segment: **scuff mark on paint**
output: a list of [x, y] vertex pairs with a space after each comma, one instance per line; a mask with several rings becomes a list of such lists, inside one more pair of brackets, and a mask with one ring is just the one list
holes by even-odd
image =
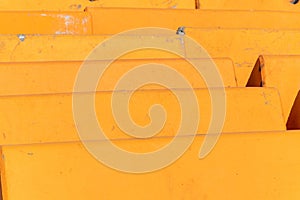
[[89, 29], [88, 28], [89, 24], [89, 20], [90, 20], [89, 16], [79, 17], [78, 17], [70, 15], [57, 14], [59, 15], [51, 16], [59, 19], [61, 25], [55, 32], [55, 34], [59, 35], [66, 34], [82, 34], [88, 33]]
[[74, 18], [75, 17], [67, 15], [63, 15], [59, 14], [61, 15], [55, 15], [59, 18], [60, 18], [64, 20], [64, 26], [65, 24], [64, 28], [63, 26], [64, 30], [59, 30], [55, 32], [55, 34], [59, 34], [57, 35], [64, 34], [74, 34], [74, 32], [71, 27], [74, 25], [75, 25]]
[[88, 23], [88, 17], [84, 17], [82, 20], [82, 25], [84, 25]]
[[176, 9], [178, 5], [179, 4], [176, 4], [170, 7], [173, 9]]

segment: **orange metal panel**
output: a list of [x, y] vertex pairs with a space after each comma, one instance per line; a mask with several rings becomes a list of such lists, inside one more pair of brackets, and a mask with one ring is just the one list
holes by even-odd
[[[261, 0], [255, 2], [248, 0], [242, 3], [229, 0], [220, 0], [209, 2], [205, 0], [124, 0], [75, 1], [69, 0], [59, 2], [47, 0], [32, 3], [27, 0], [11, 0], [16, 3], [0, 1], [0, 19], [0, 73], [0, 122], [0, 143], [1, 149], [0, 164], [1, 182], [4, 200], [42, 199], [207, 199], [300, 199], [299, 148], [300, 131], [289, 132], [285, 129], [299, 129], [299, 87], [297, 75], [300, 56], [270, 56], [260, 57], [255, 66], [247, 86], [259, 86], [255, 88], [226, 88], [227, 105], [227, 113], [222, 136], [213, 152], [203, 160], [198, 159], [199, 149], [209, 126], [212, 109], [210, 96], [203, 80], [187, 62], [170, 53], [153, 50], [143, 50], [129, 53], [115, 61], [99, 82], [95, 99], [96, 113], [100, 126], [113, 143], [129, 151], [138, 152], [157, 149], [170, 142], [180, 126], [181, 114], [179, 102], [171, 91], [157, 85], [144, 86], [132, 95], [128, 107], [132, 118], [138, 125], [147, 125], [151, 121], [148, 110], [152, 105], [161, 104], [167, 113], [167, 119], [162, 130], [153, 138], [136, 140], [122, 131], [113, 117], [111, 99], [114, 85], [123, 74], [138, 65], [146, 63], [162, 63], [172, 67], [184, 75], [190, 82], [199, 101], [200, 119], [196, 140], [183, 157], [171, 166], [156, 172], [138, 175], [125, 174], [106, 167], [95, 160], [80, 143], [74, 120], [72, 105], [72, 89], [76, 74], [82, 62], [100, 42], [121, 31], [149, 26], [173, 29], [176, 44], [184, 51], [186, 57], [198, 58], [194, 51], [188, 48], [181, 36], [176, 35], [177, 27], [186, 26], [185, 33], [199, 42], [215, 60], [226, 87], [245, 86], [257, 56], [261, 54], [300, 54], [300, 24], [294, 22], [299, 16], [298, 12], [285, 12], [300, 9], [282, 0], [272, 4]], [[222, 4], [224, 10], [199, 10], [193, 9], [198, 1], [201, 8], [218, 8]], [[258, 10], [238, 11], [233, 9], [250, 7]], [[129, 41], [134, 41], [138, 35], [125, 37]], [[184, 95], [192, 91], [185, 88], [180, 90]], [[131, 91], [116, 91], [120, 94], [127, 94]], [[101, 141], [100, 145], [106, 145], [108, 141]], [[265, 11], [270, 5], [272, 11]], [[191, 10], [173, 8], [192, 8]], [[92, 94], [83, 92], [82, 96]]]
[[283, 111], [285, 120], [287, 121], [292, 107], [296, 97], [300, 88], [300, 82], [299, 78], [300, 70], [299, 66], [300, 64], [300, 56], [260, 56], [257, 62], [256, 66], [253, 70], [247, 86], [255, 86], [274, 87], [278, 89], [280, 93], [280, 96], [282, 101]]
[[3, 20], [0, 20], [0, 33], [3, 34], [91, 34], [91, 19], [89, 14], [84, 12], [66, 12], [62, 13], [56, 12], [48, 12], [0, 12], [0, 18]]
[[[240, 11], [200, 10], [166, 10], [162, 11], [157, 9], [112, 9], [88, 8], [87, 11], [92, 14], [93, 22], [93, 34], [115, 34], [129, 29], [147, 27], [161, 27], [165, 28], [176, 29], [180, 26], [200, 28], [231, 29], [264, 29], [262, 30], [271, 29], [283, 30], [290, 29], [299, 29], [300, 25], [294, 21], [298, 16], [298, 12], [275, 12], [259, 11], [255, 12], [251, 11]], [[120, 23], [120, 18], [124, 23]], [[111, 23], [107, 23], [108, 20]]]
[[[283, 53], [290, 54], [300, 54], [300, 51], [297, 44], [300, 42], [300, 35], [298, 31], [272, 31], [270, 32], [262, 30], [216, 30], [210, 29], [206, 30], [192, 29], [187, 29], [187, 34], [194, 39], [205, 48], [212, 57], [231, 57], [237, 67], [247, 66], [250, 72], [258, 56], [259, 55], [264, 53], [275, 54]], [[15, 36], [4, 36], [0, 36], [1, 42], [0, 61], [5, 62], [18, 61], [16, 62], [33, 61], [71, 61], [82, 60], [102, 41], [110, 37], [110, 35], [105, 36], [101, 35], [89, 36], [60, 35], [52, 36], [27, 36], [24, 42], [22, 42]], [[148, 54], [141, 54], [139, 58], [157, 58], [161, 54], [148, 55], [150, 52], [145, 52]], [[294, 42], [287, 44], [287, 41], [292, 37]], [[169, 54], [165, 57], [170, 58]], [[130, 58], [135, 58], [132, 55]]]
[[[0, 95], [21, 95], [63, 93], [72, 92], [76, 77], [82, 63], [82, 61], [77, 61], [69, 62], [65, 61], [65, 62], [30, 62], [25, 63], [21, 62], [11, 63], [0, 63], [0, 85], [2, 85]], [[201, 76], [197, 72], [191, 64], [189, 64], [186, 60], [173, 58], [175, 59], [154, 59], [118, 60], [112, 63], [109, 68], [105, 73], [103, 79], [100, 83], [98, 90], [113, 90], [115, 85], [122, 75], [135, 67], [143, 64], [158, 63], [169, 66], [176, 70], [189, 80], [193, 88], [205, 88], [206, 85]], [[237, 86], [234, 68], [231, 59], [220, 58], [216, 58], [214, 61], [218, 68], [223, 79], [224, 85], [227, 87], [235, 87]], [[202, 62], [206, 62], [204, 58]], [[96, 61], [100, 64], [101, 61]]]
[[[262, 29], [293, 30], [300, 29], [299, 25], [293, 21], [298, 17], [298, 13], [294, 12], [268, 12], [262, 11], [258, 12], [236, 11], [193, 10], [183, 9], [184, 10], [168, 9], [163, 10], [159, 9], [114, 9], [92, 8], [87, 8], [87, 12], [51, 12], [43, 11], [27, 12], [23, 11], [15, 12], [0, 12], [0, 18], [5, 19], [0, 21], [0, 33], [3, 34], [90, 34], [92, 29], [92, 34], [113, 34], [130, 29], [145, 27], [159, 27], [176, 29], [180, 26], [202, 28], [234, 29], [238, 28], [251, 29]], [[121, 18], [126, 23], [120, 23]]]
[[38, 11], [42, 10], [49, 11], [83, 11], [87, 6], [92, 7], [94, 6], [99, 7], [120, 7], [143, 8], [162, 8], [195, 9], [195, 0], [171, 0], [167, 1], [163, 0], [121, 0], [123, 1], [117, 0], [98, 0], [94, 1], [82, 0], [63, 0], [65, 1], [57, 0], [37, 0], [33, 1], [29, 0], [12, 0], [8, 1], [0, 1], [0, 10], [7, 11], [17, 11], [15, 10], [24, 11]]
[[230, 0], [199, 0], [200, 5], [200, 9], [216, 9], [225, 10], [223, 9], [232, 10], [262, 10], [267, 11], [265, 10], [272, 11], [279, 11], [277, 10], [284, 11], [300, 11], [300, 7], [299, 4], [292, 4], [290, 0], [278, 0], [274, 1], [256, 0], [246, 0], [242, 1]]
[[[300, 36], [299, 31], [278, 31], [256, 30], [248, 30], [244, 29], [232, 30], [196, 29], [188, 28], [186, 31], [187, 35], [197, 40], [208, 52], [213, 57], [230, 57], [234, 62], [236, 69], [237, 78], [239, 86], [245, 86], [252, 70], [254, 64], [257, 59], [258, 55], [265, 54], [289, 54], [293, 55], [300, 54], [299, 43], [300, 45]], [[100, 35], [92, 36], [72, 36], [68, 35], [46, 36], [26, 36], [25, 42], [21, 42], [17, 36], [2, 36], [0, 38], [0, 61], [5, 62], [18, 61], [16, 62], [39, 61], [71, 61], [84, 60], [87, 55], [102, 41], [110, 37], [109, 35], [105, 36]], [[169, 55], [161, 55], [161, 52], [157, 53], [148, 52], [141, 52], [137, 55], [130, 54], [127, 58], [173, 58]], [[289, 42], [292, 37], [294, 42]]]
[[116, 0], [101, 0], [101, 1], [94, 3], [96, 4], [90, 4], [86, 6], [101, 7], [113, 7], [122, 8], [120, 7], [129, 8], [161, 8], [180, 9], [195, 9], [196, 5], [194, 0], [167, 0], [169, 1], [163, 0], [122, 0], [124, 1]]
[[[72, 107], [72, 94], [54, 94], [52, 95], [9, 96], [0, 98], [0, 117], [1, 125], [0, 144], [26, 144], [56, 142], [71, 141], [78, 140], [78, 136], [74, 125]], [[247, 131], [245, 132], [262, 131], [279, 131], [286, 130], [285, 124], [282, 115], [280, 100], [277, 90], [265, 88], [226, 88], [227, 104], [227, 113], [223, 133]], [[175, 134], [180, 123], [181, 117], [179, 104], [175, 96], [168, 90], [154, 90], [149, 89], [136, 91], [130, 101], [129, 107], [133, 118], [138, 124], [149, 124], [148, 110], [151, 106], [158, 103], [163, 105], [168, 115], [165, 126], [158, 136], [169, 136]], [[98, 119], [103, 129], [109, 138], [115, 139], [120, 138], [129, 138], [118, 127], [114, 120], [111, 108], [111, 92], [99, 92], [96, 96], [96, 108]], [[201, 118], [198, 133], [206, 133], [210, 122], [211, 108], [210, 96], [207, 89], [194, 90], [198, 98], [200, 114]], [[182, 90], [182, 92], [189, 92], [189, 90]]]
[[[284, 31], [252, 30], [222, 30], [216, 31], [195, 29], [191, 28], [186, 30], [187, 34], [199, 42], [209, 53], [213, 57], [217, 56], [220, 57], [230, 57], [234, 62], [238, 84], [240, 86], [245, 86], [258, 56], [263, 54], [274, 55], [300, 55], [300, 47], [299, 49], [300, 35], [297, 31]], [[194, 56], [193, 52], [189, 52], [187, 48], [187, 56]]]
[[[2, 156], [1, 171], [4, 199], [9, 200], [42, 199], [46, 200], [61, 199], [87, 199], [91, 200], [102, 199], [209, 199], [217, 200], [222, 199], [252, 199], [275, 200], [300, 199], [300, 176], [299, 172], [300, 164], [299, 150], [300, 131], [288, 132], [223, 134], [214, 149], [209, 156], [201, 160], [198, 159], [199, 149], [203, 141], [203, 136], [197, 136], [194, 142], [184, 155], [172, 165], [156, 172], [136, 175], [118, 172], [105, 166], [92, 157], [80, 143], [69, 143], [45, 145], [8, 146], [2, 146]], [[138, 152], [143, 147], [139, 145], [141, 140], [116, 141], [116, 145], [133, 147], [134, 152]], [[158, 138], [153, 141], [147, 141], [146, 146], [163, 145], [168, 142], [168, 138]]]

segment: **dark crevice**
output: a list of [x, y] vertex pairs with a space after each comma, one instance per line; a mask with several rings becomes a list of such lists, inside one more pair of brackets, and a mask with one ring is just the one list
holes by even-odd
[[298, 0], [291, 0], [290, 3], [295, 4], [296, 4], [300, 1]]
[[246, 87], [263, 87], [264, 85], [262, 78], [261, 72], [263, 67], [264, 67], [264, 63], [263, 58], [264, 57], [260, 56], [257, 61], [252, 71], [247, 83]]
[[200, 0], [195, 0], [195, 9], [200, 9]]
[[[0, 200], [3, 200], [2, 189], [2, 182], [0, 182]], [[1, 181], [1, 176], [0, 179]]]
[[295, 100], [289, 116], [286, 126], [287, 126], [287, 130], [299, 130], [300, 128], [300, 91], [299, 91]]

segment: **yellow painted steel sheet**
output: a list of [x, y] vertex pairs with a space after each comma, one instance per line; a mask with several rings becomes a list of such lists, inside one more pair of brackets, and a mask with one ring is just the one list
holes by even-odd
[[[287, 132], [222, 134], [219, 141], [209, 156], [201, 160], [198, 157], [199, 149], [203, 141], [203, 136], [197, 136], [193, 144], [180, 159], [170, 166], [158, 171], [139, 175], [122, 173], [105, 166], [92, 157], [80, 143], [69, 143], [42, 145], [8, 146], [2, 146], [1, 179], [2, 177], [4, 199], [9, 200], [46, 199], [44, 200], [61, 199], [142, 199], [246, 199], [251, 200], [255, 199], [274, 200], [299, 199], [300, 195], [299, 170], [300, 164], [299, 155], [300, 147], [299, 143], [300, 131]], [[144, 147], [139, 144], [141, 140], [116, 141], [116, 145], [131, 147], [135, 153]], [[168, 142], [168, 138], [158, 138], [153, 141], [148, 141], [145, 146], [152, 146], [156, 144], [164, 145]]]
[[300, 82], [299, 78], [300, 70], [299, 65], [300, 67], [300, 56], [284, 56], [276, 55], [272, 56], [264, 55], [259, 58], [257, 62], [258, 62], [252, 73], [249, 82], [255, 76], [259, 77], [251, 84], [256, 84], [252, 86], [257, 86], [272, 87], [277, 88], [280, 94], [283, 110], [285, 121], [288, 119], [290, 112], [300, 88]]
[[230, 10], [250, 10], [277, 11], [300, 11], [300, 4], [292, 4], [290, 0], [278, 0], [274, 1], [256, 0], [246, 0], [242, 1], [230, 0], [199, 0], [199, 4], [200, 4], [199, 8], [202, 9], [216, 9], [225, 10], [223, 9]]
[[[211, 57], [228, 57], [232, 59], [236, 68], [237, 79], [239, 86], [245, 86], [252, 70], [253, 66], [257, 59], [258, 55], [265, 54], [285, 54], [300, 55], [299, 45], [300, 41], [300, 35], [298, 31], [279, 31], [257, 30], [216, 30], [210, 29], [204, 30], [203, 29], [186, 29], [186, 34], [193, 38], [207, 50]], [[47, 61], [71, 61], [84, 60], [91, 51], [102, 41], [110, 37], [109, 35], [105, 36], [101, 35], [93, 36], [72, 36], [68, 35], [46, 36], [27, 36], [22, 43], [16, 35], [6, 36], [1, 35], [0, 38], [0, 58], [1, 62], [9, 62], [14, 61], [18, 62]], [[174, 56], [167, 54], [161, 54], [161, 52], [142, 51], [138, 53], [129, 55], [125, 58], [174, 58]], [[288, 42], [292, 37], [294, 42]], [[180, 45], [179, 39], [177, 44]]]
[[40, 10], [47, 11], [83, 11], [87, 7], [100, 7], [107, 8], [114, 7], [121, 8], [119, 7], [138, 8], [156, 8], [189, 9], [195, 9], [195, 0], [171, 0], [167, 1], [163, 0], [121, 0], [123, 1], [115, 0], [98, 0], [94, 1], [84, 0], [67, 0], [63, 1], [57, 0], [38, 0], [34, 1], [28, 0], [12, 0], [8, 1], [0, 1], [0, 10], [3, 11], [42, 11]]
[[[229, 29], [255, 29], [296, 30], [300, 28], [300, 24], [293, 22], [298, 16], [298, 12], [275, 12], [259, 11], [255, 12], [247, 11], [220, 11], [210, 10], [168, 9], [164, 10], [160, 9], [113, 9], [93, 8], [87, 8], [87, 12], [56, 12], [40, 11], [30, 12], [26, 11], [12, 12], [0, 12], [0, 18], [5, 19], [0, 21], [0, 34], [92, 34], [115, 34], [129, 29], [145, 27], [158, 27], [176, 29], [180, 26], [202, 28]], [[120, 23], [121, 20], [127, 23]]]
[[[81, 61], [71, 61], [69, 62], [66, 61], [62, 62], [24, 62], [4, 63], [0, 63], [0, 85], [2, 85], [0, 95], [23, 95], [40, 94], [65, 93], [72, 92], [76, 78], [76, 76], [81, 66], [85, 62]], [[117, 60], [111, 64], [101, 80], [98, 90], [113, 90], [117, 81], [121, 78], [124, 73], [128, 72], [135, 67], [140, 66], [144, 64], [155, 63], [163, 64], [176, 70], [188, 80], [193, 88], [205, 88], [207, 87], [201, 76], [189, 62], [179, 58], [175, 58], [171, 59], [151, 59]], [[230, 59], [222, 58], [217, 58], [213, 60], [217, 67], [223, 80], [225, 87], [237, 87], [235, 72], [232, 61]], [[99, 65], [105, 61], [95, 61], [100, 64]], [[203, 63], [207, 61], [207, 59], [203, 59]]]
[[[300, 24], [294, 21], [299, 17], [299, 5], [292, 5], [287, 1], [279, 0], [274, 3], [260, 0], [239, 2], [228, 0], [211, 1], [207, 0], [140, 0], [58, 1], [43, 1], [13, 0], [9, 2], [0, 2], [0, 52], [0, 138], [1, 152], [0, 161], [1, 183], [4, 200], [41, 199], [204, 199], [300, 199], [299, 166], [300, 131], [285, 131], [289, 115], [288, 129], [299, 129], [299, 99], [294, 102], [299, 90], [297, 75], [300, 56], [261, 56], [256, 64], [248, 85], [256, 88], [240, 88], [236, 86], [245, 86], [258, 56], [262, 54], [291, 54], [300, 55]], [[200, 121], [195, 141], [182, 157], [172, 165], [155, 172], [138, 175], [122, 173], [104, 166], [89, 154], [80, 142], [74, 121], [72, 109], [72, 90], [77, 72], [84, 59], [102, 41], [122, 31], [150, 26], [174, 29], [174, 35], [170, 36], [181, 50], [185, 52], [185, 58], [200, 58], [184, 42], [184, 36], [176, 35], [177, 27], [184, 26], [187, 35], [193, 38], [206, 49], [216, 64], [225, 83], [227, 113], [221, 137], [213, 151], [203, 160], [198, 159], [199, 150], [209, 126], [212, 108], [209, 93], [203, 80], [185, 60], [173, 54], [155, 50], [144, 50], [128, 53], [114, 62], [99, 83], [95, 100], [96, 113], [100, 126], [113, 143], [129, 151], [144, 152], [156, 150], [171, 142], [180, 125], [181, 112], [178, 100], [172, 92], [158, 85], [144, 86], [133, 94], [128, 106], [132, 119], [138, 124], [144, 126], [151, 122], [148, 111], [151, 106], [159, 103], [166, 109], [167, 119], [162, 130], [154, 138], [140, 140], [132, 138], [120, 129], [113, 116], [111, 100], [115, 84], [123, 74], [138, 65], [155, 62], [171, 66], [186, 77], [192, 85], [197, 96], [200, 113]], [[138, 35], [128, 35], [123, 39], [134, 42]], [[192, 92], [186, 88], [178, 91], [184, 94]], [[131, 91], [115, 91], [120, 94], [127, 94]], [[100, 145], [105, 145], [108, 141], [98, 141]], [[81, 96], [92, 95], [83, 92]], [[290, 110], [295, 106], [290, 116]]]
[[[56, 142], [71, 141], [78, 140], [78, 136], [75, 128], [72, 109], [72, 94], [54, 94], [52, 95], [7, 96], [0, 97], [0, 117], [1, 125], [0, 144], [26, 144]], [[227, 112], [223, 132], [227, 133], [232, 132], [279, 131], [286, 130], [285, 123], [283, 119], [280, 100], [277, 90], [265, 88], [228, 88], [226, 91], [226, 105]], [[160, 89], [151, 89], [143, 88], [145, 89], [136, 91], [130, 100], [129, 107], [132, 117], [138, 124], [145, 125], [149, 124], [148, 110], [151, 106], [158, 103], [163, 105], [168, 115], [165, 125], [163, 129], [158, 136], [168, 136], [176, 134], [181, 119], [180, 108], [177, 100], [170, 90]], [[129, 138], [118, 127], [114, 119], [111, 106], [111, 98], [112, 92], [99, 92], [96, 96], [96, 112], [103, 131], [112, 139]], [[200, 89], [195, 91], [198, 101], [201, 118], [197, 134], [205, 134], [210, 123], [211, 109], [211, 103], [210, 96], [207, 89]], [[180, 91], [187, 94], [190, 90]], [[126, 91], [121, 92], [117, 92], [126, 94]], [[81, 95], [89, 95], [88, 93]]]
[[[113, 34], [133, 28], [138, 28], [151, 26], [152, 27], [161, 27], [165, 28], [176, 29], [180, 26], [200, 28], [231, 29], [262, 29], [291, 30], [299, 29], [300, 25], [294, 21], [298, 16], [298, 12], [286, 12], [250, 11], [228, 10], [230, 11], [222, 10], [166, 10], [162, 11], [157, 9], [113, 9], [87, 8], [88, 12], [91, 13], [93, 21], [93, 34]], [[120, 23], [120, 18], [124, 23]], [[111, 21], [108, 24], [106, 20]]]
[[92, 34], [91, 19], [90, 14], [83, 12], [66, 12], [62, 13], [58, 12], [48, 12], [0, 12], [0, 18], [3, 20], [0, 20], [0, 33], [3, 34]]

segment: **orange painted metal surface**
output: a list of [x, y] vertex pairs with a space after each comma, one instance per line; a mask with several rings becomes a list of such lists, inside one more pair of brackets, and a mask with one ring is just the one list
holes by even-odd
[[281, 98], [285, 120], [287, 121], [293, 105], [297, 95], [300, 88], [300, 81], [298, 75], [300, 72], [299, 66], [300, 64], [300, 56], [260, 56], [257, 62], [256, 66], [253, 70], [251, 75], [249, 79], [248, 86], [254, 86], [273, 87], [278, 89], [281, 96]]
[[[245, 86], [252, 70], [254, 64], [257, 59], [258, 55], [265, 54], [273, 54], [277, 55], [282, 53], [294, 55], [300, 54], [299, 44], [300, 42], [300, 35], [298, 31], [278, 31], [256, 30], [216, 30], [212, 29], [204, 30], [191, 28], [186, 30], [187, 34], [194, 39], [205, 48], [212, 57], [225, 57], [232, 59], [236, 68], [237, 79], [239, 86]], [[109, 35], [104, 36], [100, 35], [94, 36], [57, 35], [58, 36], [26, 36], [25, 42], [21, 42], [17, 36], [0, 36], [1, 42], [0, 61], [5, 62], [52, 61], [73, 61], [84, 60], [89, 53], [102, 41], [110, 37]], [[175, 58], [169, 54], [165, 55], [160, 52], [151, 52], [147, 51], [147, 53], [143, 52], [136, 54], [131, 54], [126, 58]], [[292, 37], [294, 42], [287, 44], [287, 41]], [[178, 45], [180, 44], [178, 40]]]
[[[299, 16], [299, 5], [293, 5], [284, 0], [274, 2], [246, 0], [242, 2], [230, 0], [145, 0], [49, 1], [12, 0], [0, 2], [0, 75], [0, 165], [2, 196], [3, 200], [78, 199], [262, 199], [300, 199], [299, 151], [300, 127], [299, 67], [300, 63], [300, 25], [295, 21]], [[171, 143], [181, 124], [180, 102], [171, 90], [175, 90], [186, 96], [192, 91], [196, 93], [200, 114], [195, 141], [175, 163], [158, 171], [138, 175], [120, 172], [104, 166], [89, 153], [80, 139], [74, 119], [72, 93], [77, 72], [91, 51], [101, 42], [122, 31], [150, 26], [173, 29], [173, 34], [163, 36], [158, 33], [151, 37], [164, 38], [185, 54], [182, 58], [174, 54], [152, 49], [145, 49], [128, 53], [118, 58], [103, 75], [96, 88], [95, 109], [97, 119], [108, 140], [89, 139], [97, 145], [107, 145], [109, 141], [127, 151], [142, 153], [157, 150], [167, 144]], [[136, 66], [147, 63], [160, 63], [170, 66], [185, 77], [193, 88], [173, 88], [169, 90], [158, 84], [144, 85], [133, 93], [128, 104], [128, 110], [135, 123], [144, 126], [152, 122], [150, 107], [160, 103], [168, 115], [161, 132], [151, 138], [135, 139], [122, 130], [114, 117], [111, 98], [113, 94], [128, 95], [130, 90], [113, 91], [121, 76]], [[224, 82], [226, 98], [226, 115], [221, 137], [212, 152], [203, 159], [199, 159], [199, 149], [210, 125], [213, 107], [207, 85], [198, 73], [185, 59], [192, 58], [207, 62], [207, 57], [202, 58], [186, 43], [185, 35], [195, 39], [213, 59]], [[143, 36], [128, 34], [123, 39], [128, 44]], [[185, 27], [184, 35], [176, 34], [178, 27]], [[78, 96], [84, 97], [93, 95], [88, 90]], [[187, 133], [180, 141], [184, 143], [191, 135]], [[91, 61], [97, 64], [104, 61], [100, 59]], [[113, 52], [115, 47], [111, 47], [106, 53]], [[209, 88], [214, 92], [223, 88]]]
[[[155, 9], [104, 9], [91, 7], [87, 9], [88, 13], [91, 13], [93, 20], [93, 34], [115, 34], [119, 32], [134, 28], [149, 27], [160, 27], [174, 29], [176, 30], [179, 26], [184, 26], [190, 28], [205, 29], [209, 28], [220, 29], [260, 29], [265, 30], [269, 29], [282, 30], [296, 30], [300, 28], [300, 24], [294, 23], [294, 19], [298, 17], [298, 12], [277, 12], [259, 11], [255, 12], [251, 11], [229, 10], [231, 11], [217, 10], [165, 10], [163, 11]], [[108, 19], [111, 23], [107, 23], [100, 19]], [[125, 23], [119, 23], [120, 19], [127, 22]]]
[[[64, 94], [38, 95], [10, 96], [5, 96], [0, 98], [0, 119], [2, 122], [0, 138], [0, 144], [27, 144], [56, 142], [77, 141], [79, 140], [74, 122], [72, 110], [72, 94]], [[279, 96], [277, 90], [264, 88], [226, 88], [227, 104], [227, 114], [223, 131], [224, 133], [239, 132], [278, 131], [282, 131], [286, 130], [285, 123], [283, 118]], [[132, 109], [132, 115], [138, 124], [148, 124], [149, 120], [147, 116], [149, 107], [156, 103], [162, 104], [168, 113], [168, 118], [164, 128], [156, 137], [173, 136], [181, 119], [180, 108], [175, 96], [169, 91], [171, 90], [161, 89], [151, 89], [137, 91], [130, 101], [129, 107]], [[110, 139], [116, 139], [128, 138], [129, 137], [120, 130], [114, 120], [111, 110], [111, 98], [112, 92], [98, 92], [96, 96], [96, 109], [98, 119], [103, 129]], [[201, 119], [197, 133], [201, 134], [205, 134], [210, 123], [211, 107], [210, 96], [207, 89], [194, 90], [199, 102], [199, 108], [201, 112]], [[187, 94], [189, 89], [181, 91]]]
[[[9, 95], [25, 95], [40, 94], [63, 93], [72, 93], [77, 74], [84, 61], [64, 61], [62, 62], [24, 62], [0, 63], [0, 85], [6, 86], [1, 88], [0, 95], [4, 96]], [[205, 88], [206, 84], [200, 75], [196, 71], [193, 66], [183, 59], [177, 58], [171, 59], [152, 59], [118, 60], [112, 63], [109, 68], [105, 73], [99, 85], [98, 90], [105, 90], [109, 91], [113, 90], [115, 85], [120, 77], [133, 68], [148, 63], [158, 63], [170, 66], [175, 70], [176, 70], [188, 79], [193, 88]], [[224, 58], [216, 58], [214, 61], [223, 79], [225, 87], [235, 87], [237, 86], [234, 66], [233, 65], [232, 60]], [[205, 64], [207, 59], [203, 59], [203, 64]], [[104, 61], [94, 61], [100, 64]]]
[[72, 12], [67, 12], [63, 13], [55, 12], [0, 12], [0, 18], [6, 20], [0, 20], [0, 33], [3, 34], [92, 34], [91, 19], [90, 14], [83, 12], [78, 13]]
[[[203, 141], [203, 136], [197, 136], [194, 143], [182, 157], [172, 165], [156, 172], [136, 175], [119, 172], [106, 167], [93, 158], [80, 143], [61, 143], [45, 145], [6, 146], [2, 147], [2, 154], [1, 173], [3, 184], [3, 191], [4, 199], [18, 199], [22, 200], [29, 199], [88, 199], [95, 200], [100, 198], [111, 199], [205, 199], [270, 199], [274, 200], [291, 199], [296, 199], [300, 197], [299, 189], [300, 185], [299, 181], [300, 177], [299, 171], [300, 131], [284, 132], [223, 134], [210, 156], [202, 160], [198, 158], [199, 147]], [[115, 141], [119, 146], [126, 146], [136, 151], [140, 150], [139, 140], [124, 141]], [[155, 144], [160, 145], [168, 142], [169, 138], [159, 138], [142, 145], [149, 147]]]
[[300, 8], [299, 4], [292, 4], [290, 0], [278, 0], [274, 1], [256, 0], [246, 0], [242, 1], [230, 0], [199, 0], [199, 4], [200, 4], [199, 8], [202, 9], [216, 9], [225, 10], [223, 9], [230, 10], [250, 10], [254, 11], [258, 10], [269, 11], [295, 11], [299, 12]]
[[[3, 34], [92, 34], [115, 34], [129, 29], [145, 27], [158, 27], [176, 29], [180, 26], [191, 27], [203, 29], [211, 28], [220, 29], [261, 29], [290, 30], [296, 30], [300, 28], [298, 24], [293, 21], [298, 17], [298, 12], [273, 12], [259, 11], [255, 12], [247, 11], [219, 11], [211, 10], [167, 9], [162, 11], [161, 9], [131, 9], [121, 8], [123, 9], [109, 8], [105, 9], [101, 8], [89, 7], [86, 12], [54, 12], [40, 11], [30, 12], [26, 11], [10, 12], [0, 12], [0, 17], [7, 20], [0, 20], [0, 33]], [[119, 23], [121, 19], [127, 23]]]
[[107, 8], [114, 7], [121, 8], [119, 7], [136, 8], [158, 8], [187, 9], [195, 9], [195, 0], [171, 0], [167, 1], [163, 0], [121, 0], [123, 1], [115, 0], [98, 0], [94, 1], [84, 0], [66, 0], [62, 1], [58, 0], [38, 0], [34, 1], [28, 0], [11, 0], [9, 1], [0, 1], [0, 11], [38, 11], [42, 10], [45, 11], [83, 11], [87, 7], [100, 7]]

